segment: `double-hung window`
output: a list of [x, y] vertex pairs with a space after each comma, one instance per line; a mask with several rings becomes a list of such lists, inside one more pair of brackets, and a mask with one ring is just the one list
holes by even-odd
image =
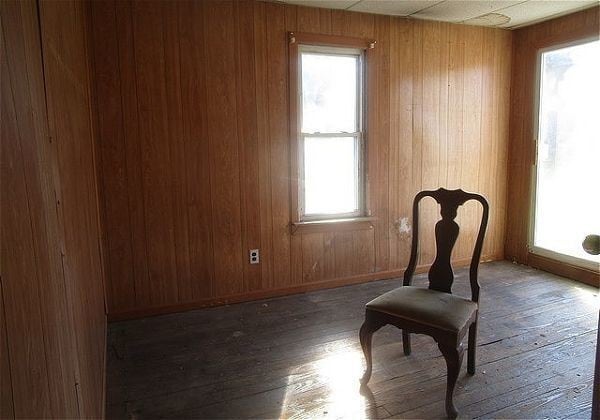
[[296, 133], [291, 133], [296, 139], [297, 198], [298, 221], [304, 222], [365, 216], [365, 141], [364, 122], [365, 49], [346, 46], [299, 44], [292, 59], [296, 60], [295, 87], [292, 98], [295, 103], [295, 114], [290, 117], [295, 120]]

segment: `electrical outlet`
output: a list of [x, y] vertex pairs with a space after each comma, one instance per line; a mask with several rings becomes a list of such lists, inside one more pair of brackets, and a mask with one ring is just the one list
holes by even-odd
[[249, 260], [250, 264], [259, 264], [260, 258], [259, 253], [259, 249], [253, 249], [249, 251]]

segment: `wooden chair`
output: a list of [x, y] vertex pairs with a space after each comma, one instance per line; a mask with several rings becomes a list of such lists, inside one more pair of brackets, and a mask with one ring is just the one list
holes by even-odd
[[[360, 330], [360, 340], [366, 361], [366, 370], [361, 380], [362, 385], [368, 384], [372, 371], [372, 361], [371, 346], [373, 333], [388, 324], [401, 328], [404, 354], [409, 355], [411, 351], [410, 333], [425, 334], [434, 338], [446, 362], [447, 368], [446, 413], [451, 418], [455, 418], [457, 414], [453, 399], [454, 390], [464, 353], [462, 341], [468, 329], [468, 359], [467, 370], [470, 375], [475, 373], [476, 342], [479, 292], [478, 269], [489, 212], [489, 206], [484, 196], [459, 190], [448, 190], [441, 188], [435, 191], [422, 191], [416, 195], [413, 205], [413, 231], [410, 261], [404, 275], [403, 286], [386, 293], [366, 304], [365, 320]], [[459, 233], [459, 225], [454, 221], [458, 207], [470, 200], [475, 200], [481, 203], [483, 210], [480, 226], [470, 265], [471, 300], [452, 295], [451, 289], [454, 277], [450, 259], [451, 253]], [[442, 219], [437, 222], [435, 229], [437, 255], [429, 271], [429, 289], [410, 286], [416, 266], [418, 254], [419, 201], [425, 197], [432, 197], [440, 204]]]

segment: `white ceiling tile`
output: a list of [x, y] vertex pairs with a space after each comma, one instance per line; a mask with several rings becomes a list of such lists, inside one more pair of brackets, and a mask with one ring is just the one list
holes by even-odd
[[545, 20], [564, 14], [571, 13], [600, 3], [596, 1], [555, 0], [531, 0], [524, 3], [509, 7], [498, 12], [511, 18], [508, 23], [500, 26], [507, 28], [512, 28]]
[[359, 0], [279, 0], [285, 3], [305, 6], [322, 8], [337, 9], [346, 9], [355, 4]]
[[469, 19], [477, 17], [524, 2], [525, 0], [449, 0], [414, 14], [411, 16], [423, 19], [440, 20], [450, 22], [462, 22]]
[[402, 16], [407, 16], [419, 11], [443, 2], [443, 0], [362, 0], [348, 9], [353, 11]]
[[278, 0], [285, 3], [315, 7], [338, 9], [343, 9], [360, 12], [402, 16], [411, 16], [416, 18], [485, 26], [494, 26], [513, 29], [574, 12], [600, 4], [600, 0]]

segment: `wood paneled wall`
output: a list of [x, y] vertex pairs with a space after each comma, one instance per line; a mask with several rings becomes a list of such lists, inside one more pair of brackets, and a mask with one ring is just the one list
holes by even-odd
[[1, 76], [1, 217], [0, 354], [1, 382], [0, 417], [49, 418], [101, 417], [103, 413], [104, 369], [106, 330], [94, 160], [85, 15], [82, 2], [38, 2], [22, 0], [1, 2], [2, 65]]
[[592, 272], [586, 273], [573, 269], [563, 270], [568, 267], [564, 264], [554, 264], [554, 269], [542, 261], [536, 261], [528, 251], [528, 233], [532, 198], [531, 193], [532, 173], [535, 156], [534, 109], [537, 53], [540, 49], [554, 45], [558, 45], [590, 37], [598, 37], [600, 32], [600, 6], [573, 14], [517, 30], [514, 34], [512, 89], [510, 108], [509, 178], [506, 243], [505, 248], [506, 257], [525, 264], [542, 265], [551, 272], [563, 268], [559, 274], [577, 278], [597, 285], [598, 275]]
[[[486, 259], [503, 258], [505, 222], [509, 99], [512, 37], [509, 31], [252, 1], [155, 2], [93, 1], [92, 26], [98, 114], [103, 223], [105, 235], [108, 311], [115, 318], [180, 309], [398, 275], [409, 259], [410, 211], [414, 194], [421, 189], [443, 186], [481, 192], [487, 196], [493, 208], [484, 253]], [[368, 118], [368, 169], [374, 228], [290, 235], [290, 145], [288, 125], [288, 30], [377, 39], [375, 58], [369, 67]], [[476, 233], [478, 210], [474, 203], [461, 210], [460, 219], [464, 225], [453, 260], [465, 261]], [[430, 202], [425, 207], [422, 265], [433, 259], [433, 227], [437, 207]], [[248, 264], [248, 249], [260, 248], [261, 264]]]

